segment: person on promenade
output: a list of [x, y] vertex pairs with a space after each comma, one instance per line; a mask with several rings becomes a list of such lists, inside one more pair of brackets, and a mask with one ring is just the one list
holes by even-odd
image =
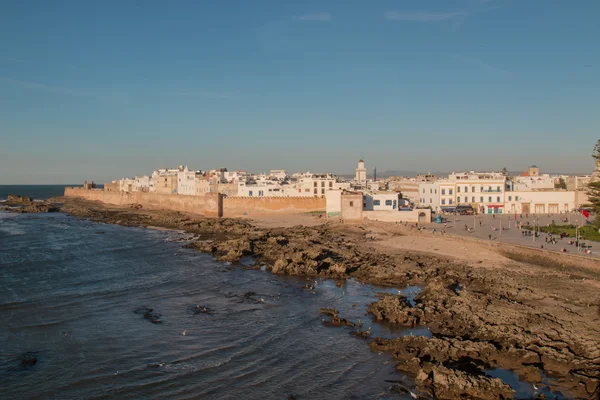
[[492, 236], [490, 233], [489, 235], [489, 240], [493, 239], [492, 238]]

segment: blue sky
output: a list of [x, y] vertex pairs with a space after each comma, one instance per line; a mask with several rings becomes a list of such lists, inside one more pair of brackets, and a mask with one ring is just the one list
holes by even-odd
[[21, 1], [3, 0], [0, 10], [0, 183], [75, 183], [85, 179], [98, 181], [148, 173], [158, 166], [185, 164], [202, 169], [225, 167], [258, 172], [277, 169], [351, 173], [358, 158], [365, 158], [368, 169], [389, 170], [444, 171], [471, 169], [498, 169], [521, 170], [534, 163], [549, 172], [591, 172], [591, 151], [600, 134], [600, 1], [520, 0], [272, 1]]

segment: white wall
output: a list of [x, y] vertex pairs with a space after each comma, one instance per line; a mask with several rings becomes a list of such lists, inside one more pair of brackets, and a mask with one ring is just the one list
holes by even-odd
[[504, 213], [515, 213], [519, 214], [527, 212], [526, 208], [522, 205], [529, 205], [529, 214], [551, 214], [569, 212], [577, 208], [576, 195], [576, 191], [515, 191], [506, 193], [505, 209]]
[[328, 190], [325, 195], [326, 199], [326, 214], [328, 217], [339, 216], [341, 212], [341, 196], [342, 190]]

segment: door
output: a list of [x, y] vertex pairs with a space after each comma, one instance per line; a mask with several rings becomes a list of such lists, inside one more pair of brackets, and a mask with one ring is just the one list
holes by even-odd
[[420, 212], [418, 216], [418, 222], [423, 223], [424, 223], [428, 222], [426, 218], [426, 213], [422, 212]]
[[522, 204], [522, 213], [525, 214], [529, 214], [530, 212], [530, 205], [528, 204]]
[[545, 204], [535, 204], [535, 213], [538, 214], [544, 214], [545, 212]]
[[559, 212], [558, 209], [558, 204], [549, 204], [549, 213], [553, 214], [557, 214]]

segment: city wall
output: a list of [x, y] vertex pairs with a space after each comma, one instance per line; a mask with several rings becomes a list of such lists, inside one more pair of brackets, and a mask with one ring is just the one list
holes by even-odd
[[127, 192], [95, 190], [85, 190], [81, 188], [76, 188], [66, 187], [64, 192], [65, 197], [79, 197], [87, 200], [98, 201], [109, 204], [120, 206], [139, 204], [144, 208], [148, 209], [177, 211], [194, 213], [212, 217], [222, 216], [222, 196], [215, 193], [209, 193], [205, 196], [185, 196], [170, 194], [153, 193], [143, 192]]
[[326, 206], [326, 202], [325, 198], [306, 197], [230, 197], [228, 196], [223, 198], [223, 216], [228, 217], [257, 216], [279, 214], [294, 214], [310, 212], [318, 212], [325, 211]]
[[[583, 255], [571, 253], [565, 253], [510, 243], [495, 241], [490, 241], [446, 233], [442, 238], [465, 243], [475, 243], [488, 247], [497, 252], [517, 261], [527, 262], [535, 264], [577, 269], [578, 268], [585, 268], [600, 271], [600, 260]], [[409, 226], [386, 222], [376, 221], [366, 221], [367, 225], [378, 227], [390, 232], [408, 235], [432, 237], [433, 233], [431, 229], [420, 231]]]
[[129, 192], [94, 190], [84, 190], [80, 188], [65, 188], [65, 197], [79, 197], [87, 200], [91, 200], [119, 206], [126, 206], [139, 203], [145, 209], [168, 210], [194, 213], [212, 217], [247, 217], [278, 214], [293, 214], [309, 212], [319, 212], [325, 210], [325, 199], [310, 197], [230, 197], [215, 193], [207, 193], [202, 196], [192, 196], [143, 192]]

